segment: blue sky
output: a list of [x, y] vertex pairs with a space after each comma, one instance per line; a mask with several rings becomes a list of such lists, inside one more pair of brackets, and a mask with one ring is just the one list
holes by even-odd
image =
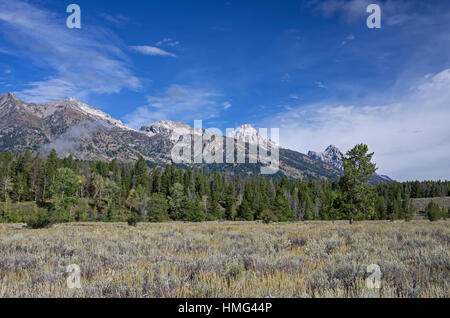
[[[40, 102], [73, 97], [108, 113], [135, 128], [162, 119], [177, 120], [193, 125], [193, 120], [203, 119], [205, 127], [232, 128], [249, 122], [257, 127], [280, 128], [280, 142], [283, 146], [303, 152], [310, 150], [321, 151], [331, 143], [346, 151], [356, 143], [366, 142], [374, 153], [380, 172], [399, 180], [422, 179], [450, 179], [450, 131], [448, 123], [450, 116], [450, 1], [368, 1], [364, 0], [284, 1], [255, 0], [195, 1], [170, 0], [158, 1], [45, 1], [0, 0], [0, 92], [12, 91], [26, 101]], [[369, 3], [378, 3], [382, 9], [382, 29], [368, 29], [366, 8]], [[82, 29], [66, 28], [66, 6], [76, 2], [81, 8]]]

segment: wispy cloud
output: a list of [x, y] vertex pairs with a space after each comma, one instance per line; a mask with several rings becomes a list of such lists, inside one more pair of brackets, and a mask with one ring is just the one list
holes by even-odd
[[228, 102], [224, 102], [223, 105], [223, 106], [225, 110], [229, 109], [232, 105], [231, 103], [227, 101]]
[[366, 15], [366, 10], [367, 6], [372, 2], [368, 0], [324, 0], [310, 0], [307, 5], [313, 9], [314, 11], [327, 17], [331, 17], [336, 15], [340, 15], [348, 22], [353, 22], [358, 19]]
[[281, 77], [281, 81], [284, 82], [289, 82], [291, 78], [290, 74], [286, 73]]
[[144, 46], [131, 46], [130, 49], [145, 55], [158, 56], [165, 56], [176, 57], [176, 55], [172, 53], [166, 51], [162, 49], [156, 47], [143, 45]]
[[179, 45], [181, 43], [178, 41], [176, 41], [171, 38], [165, 38], [162, 40], [157, 42], [156, 45], [159, 46], [164, 46], [175, 47]]
[[450, 179], [450, 166], [445, 164], [450, 156], [450, 131], [448, 127], [448, 119], [450, 115], [450, 69], [446, 69], [438, 73], [423, 77], [408, 90], [393, 99], [393, 103], [377, 105], [320, 103], [280, 113], [273, 118], [268, 118], [267, 123], [273, 127], [280, 127], [281, 141], [283, 146], [305, 152], [309, 150], [323, 150], [328, 145], [333, 143], [338, 145], [342, 150], [347, 150], [357, 143], [363, 142], [368, 144], [371, 151], [375, 151], [375, 160], [380, 168], [380, 172], [387, 174], [399, 180], [412, 179], [433, 179], [445, 178]]
[[5, 49], [1, 48], [0, 49], [0, 53], [3, 54], [10, 54], [10, 52]]
[[113, 15], [106, 13], [101, 13], [100, 16], [106, 20], [116, 25], [121, 25], [126, 23], [129, 22], [129, 18], [123, 15], [119, 14]]
[[352, 34], [348, 35], [341, 43], [341, 46], [343, 46], [349, 42], [355, 40], [356, 37]]
[[161, 94], [147, 97], [148, 105], [139, 107], [134, 111], [124, 117], [124, 121], [130, 126], [134, 128], [139, 128], [144, 125], [160, 120], [172, 120], [188, 122], [195, 120], [207, 120], [218, 115], [220, 111], [224, 106], [224, 102], [221, 102], [222, 95], [214, 90], [201, 89], [178, 85], [172, 85]]
[[326, 89], [328, 87], [326, 86], [325, 86], [323, 82], [319, 81], [315, 82], [316, 86], [320, 88]]
[[24, 84], [25, 88], [16, 92], [18, 96], [27, 101], [40, 102], [45, 102], [53, 99], [66, 98], [70, 96], [83, 97], [91, 93], [104, 94], [117, 93], [124, 89], [136, 90], [140, 88], [140, 81], [132, 72], [127, 58], [122, 50], [123, 44], [114, 34], [105, 29], [85, 26], [80, 30], [69, 29], [65, 27], [65, 17], [32, 5], [28, 2], [0, 0], [0, 29], [15, 48], [15, 52], [20, 57], [31, 62], [38, 68], [45, 68], [48, 75], [42, 80], [29, 82]]

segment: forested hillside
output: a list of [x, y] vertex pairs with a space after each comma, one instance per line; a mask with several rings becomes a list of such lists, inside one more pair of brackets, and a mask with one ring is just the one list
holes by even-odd
[[168, 164], [165, 169], [156, 168], [150, 169], [142, 157], [134, 164], [121, 164], [114, 160], [110, 162], [74, 160], [71, 155], [61, 160], [54, 150], [45, 158], [26, 152], [20, 155], [0, 154], [0, 222], [22, 222], [34, 214], [46, 212], [61, 221], [123, 221], [133, 216], [142, 221], [159, 222], [173, 220], [195, 221], [216, 220], [258, 220], [271, 221], [363, 219], [410, 219], [415, 212], [411, 198], [450, 196], [450, 182], [413, 182], [367, 185], [366, 201], [367, 209], [352, 209], [356, 199], [351, 199], [344, 178], [332, 181], [312, 179], [308, 180], [291, 180], [286, 177], [276, 180], [258, 176], [254, 177], [232, 176], [218, 172], [207, 173], [203, 170], [180, 169]]

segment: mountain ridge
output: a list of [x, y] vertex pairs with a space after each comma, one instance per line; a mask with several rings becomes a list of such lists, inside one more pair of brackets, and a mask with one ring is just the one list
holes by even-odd
[[[201, 151], [213, 154], [216, 149], [230, 141], [235, 145], [235, 151], [243, 146], [236, 141], [264, 142], [269, 150], [274, 145], [272, 141], [260, 135], [254, 127], [247, 124], [237, 128], [231, 136], [218, 135], [205, 129], [193, 128], [187, 124], [165, 120], [142, 126], [139, 130], [131, 128], [109, 115], [95, 108], [71, 98], [42, 104], [28, 103], [21, 100], [12, 93], [7, 93], [0, 97], [0, 151], [17, 153], [26, 150], [45, 153], [54, 147], [62, 157], [72, 153], [74, 158], [88, 160], [117, 160], [123, 162], [135, 161], [141, 156], [151, 164], [163, 166], [172, 162], [171, 150], [185, 136], [192, 139], [196, 136], [202, 136]], [[334, 179], [342, 175], [342, 171], [331, 163], [288, 149], [279, 147], [280, 174], [293, 178], [301, 179], [310, 178], [321, 178]], [[259, 162], [255, 164], [237, 164], [219, 163], [209, 166], [232, 173], [257, 174], [265, 162]], [[247, 152], [250, 144], [245, 143], [247, 160], [257, 160]], [[205, 166], [205, 164], [187, 164], [187, 166]]]
[[[344, 172], [344, 166], [343, 161], [344, 155], [339, 149], [339, 148], [334, 145], [331, 145], [326, 148], [324, 152], [318, 153], [320, 152], [310, 151], [308, 152], [308, 156], [320, 161], [327, 163], [329, 165], [334, 167], [340, 171]], [[380, 175], [376, 173], [371, 176], [370, 182], [374, 184], [394, 182], [396, 181], [385, 175]]]

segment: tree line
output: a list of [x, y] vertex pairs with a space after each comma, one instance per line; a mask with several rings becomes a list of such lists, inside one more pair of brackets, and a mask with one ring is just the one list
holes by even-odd
[[168, 164], [165, 168], [156, 167], [151, 169], [142, 157], [133, 164], [123, 164], [114, 159], [110, 162], [77, 160], [70, 156], [61, 159], [53, 149], [47, 157], [27, 151], [16, 155], [9, 153], [0, 154], [0, 222], [26, 222], [28, 218], [39, 213], [46, 213], [60, 222], [87, 221], [124, 221], [130, 219], [149, 222], [182, 221], [239, 220], [251, 221], [255, 220], [284, 222], [289, 221], [318, 220], [380, 220], [411, 219], [416, 211], [412, 203], [412, 198], [432, 196], [448, 196], [450, 192], [450, 182], [409, 182], [372, 185], [367, 182], [377, 167], [371, 162], [373, 153], [368, 153], [368, 146], [360, 143], [346, 154], [344, 161], [345, 172], [342, 178], [335, 180], [291, 180], [286, 177], [275, 180], [259, 176], [232, 176], [216, 172], [207, 173], [203, 170], [187, 168], [183, 169]]

